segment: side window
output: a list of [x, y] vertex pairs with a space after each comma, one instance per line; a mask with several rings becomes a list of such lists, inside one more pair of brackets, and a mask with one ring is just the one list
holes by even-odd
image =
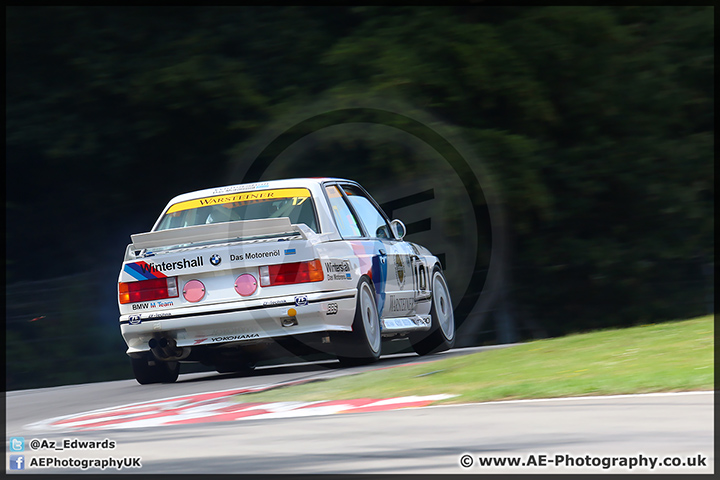
[[343, 238], [358, 237], [363, 237], [356, 219], [346, 204], [342, 195], [337, 186], [332, 185], [325, 187], [335, 221]]
[[392, 238], [391, 231], [384, 217], [371, 201], [361, 190], [353, 186], [344, 186], [343, 189], [355, 211], [366, 228], [367, 232], [370, 237], [385, 238]]

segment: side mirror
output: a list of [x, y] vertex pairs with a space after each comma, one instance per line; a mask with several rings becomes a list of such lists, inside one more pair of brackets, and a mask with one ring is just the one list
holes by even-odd
[[403, 222], [397, 219], [393, 219], [390, 223], [393, 233], [398, 240], [402, 240], [406, 234], [406, 228]]

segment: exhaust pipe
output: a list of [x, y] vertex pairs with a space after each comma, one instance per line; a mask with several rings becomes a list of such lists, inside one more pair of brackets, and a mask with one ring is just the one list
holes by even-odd
[[190, 353], [190, 348], [181, 348], [177, 347], [176, 340], [171, 337], [164, 337], [156, 338], [154, 337], [149, 340], [148, 345], [155, 357], [160, 360], [180, 360], [186, 358]]

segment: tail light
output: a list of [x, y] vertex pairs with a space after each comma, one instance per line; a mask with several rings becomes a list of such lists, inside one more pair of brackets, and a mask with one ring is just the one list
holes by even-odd
[[146, 280], [134, 282], [120, 282], [118, 287], [120, 304], [124, 304], [155, 300], [167, 298], [178, 297], [177, 281], [177, 277], [162, 278]]
[[261, 286], [266, 287], [266, 286], [285, 285], [291, 284], [322, 281], [324, 278], [321, 261], [317, 259], [312, 261], [281, 264], [277, 265], [263, 266], [259, 268]]

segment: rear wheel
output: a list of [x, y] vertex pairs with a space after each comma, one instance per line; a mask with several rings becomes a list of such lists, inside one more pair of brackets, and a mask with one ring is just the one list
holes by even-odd
[[333, 332], [332, 339], [335, 346], [337, 356], [343, 366], [351, 366], [372, 363], [379, 359], [381, 351], [381, 336], [379, 316], [375, 300], [375, 292], [367, 277], [362, 277], [358, 285], [356, 309], [351, 332]]
[[177, 380], [179, 373], [179, 362], [166, 362], [155, 359], [154, 356], [145, 354], [142, 358], [135, 358], [131, 357], [131, 361], [134, 375], [139, 384], [143, 385], [157, 383], [172, 383]]
[[440, 269], [437, 266], [433, 271], [431, 283], [432, 291], [431, 315], [432, 321], [430, 331], [410, 335], [410, 340], [413, 350], [420, 355], [426, 355], [431, 353], [435, 353], [447, 350], [453, 347], [455, 339], [455, 328], [452, 302], [446, 282]]

